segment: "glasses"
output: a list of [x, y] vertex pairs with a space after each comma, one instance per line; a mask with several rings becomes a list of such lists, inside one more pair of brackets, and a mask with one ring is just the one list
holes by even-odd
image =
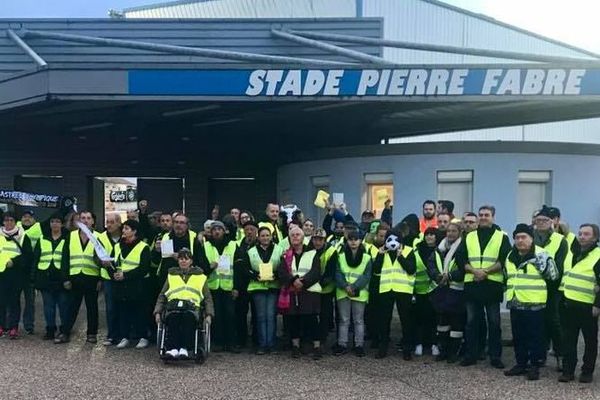
[[552, 220], [548, 218], [541, 218], [537, 217], [536, 219], [535, 217], [535, 223], [541, 223], [539, 224], [546, 223], [550, 223]]

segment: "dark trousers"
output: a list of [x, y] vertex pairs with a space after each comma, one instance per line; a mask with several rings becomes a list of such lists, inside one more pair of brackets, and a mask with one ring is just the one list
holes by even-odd
[[114, 309], [113, 290], [113, 282], [109, 281], [103, 281], [103, 288], [105, 299], [105, 309], [107, 325], [107, 339], [119, 339], [117, 334], [118, 326], [118, 322], [115, 313]]
[[143, 301], [139, 300], [133, 300], [115, 299], [114, 304], [114, 312], [116, 324], [116, 328], [114, 332], [114, 339], [134, 339], [147, 338], [147, 332], [145, 328], [145, 323], [146, 319], [143, 310]]
[[414, 319], [412, 315], [413, 309], [412, 298], [411, 294], [391, 292], [387, 292], [379, 295], [380, 304], [380, 311], [381, 311], [378, 331], [381, 345], [388, 345], [390, 338], [390, 327], [393, 314], [394, 305], [396, 305], [402, 328], [402, 341], [403, 351], [410, 352], [414, 349], [415, 341], [415, 336]]
[[[68, 293], [63, 289], [45, 289], [41, 291], [43, 302], [44, 316], [46, 325], [46, 329], [50, 332], [54, 333], [57, 326], [60, 326], [60, 333], [64, 333], [64, 326], [69, 317], [68, 310]], [[60, 317], [60, 325], [56, 325], [56, 309]]]
[[319, 341], [319, 327], [317, 317], [317, 315], [313, 314], [307, 315], [287, 315], [287, 321], [291, 339], [300, 339], [303, 335], [313, 341]]
[[85, 300], [87, 319], [87, 335], [97, 335], [98, 329], [98, 295], [97, 288], [98, 278], [80, 274], [71, 278], [72, 287], [69, 293], [69, 316], [68, 323], [65, 329], [65, 334], [70, 334], [77, 319], [82, 301]]
[[19, 298], [21, 281], [19, 275], [13, 271], [6, 271], [0, 274], [0, 328], [9, 329], [18, 328], [20, 313]]
[[545, 358], [546, 350], [544, 329], [545, 315], [544, 309], [535, 311], [529, 310], [511, 310], [510, 313], [513, 342], [515, 352], [516, 364], [523, 367], [528, 365], [541, 367]]
[[227, 347], [235, 346], [236, 342], [235, 319], [235, 303], [231, 291], [226, 291], [220, 289], [211, 291], [215, 309], [215, 313], [214, 324], [211, 325], [212, 333], [211, 337], [215, 339], [215, 344]]
[[184, 348], [191, 351], [194, 347], [195, 339], [195, 333], [197, 325], [196, 319], [193, 313], [178, 313], [174, 312], [172, 313], [168, 313], [166, 317], [165, 323], [167, 327], [167, 334], [165, 338], [165, 347], [167, 350]]
[[484, 312], [487, 318], [488, 333], [488, 353], [491, 360], [500, 359], [502, 351], [501, 338], [500, 313], [500, 303], [496, 302], [482, 302], [470, 300], [466, 302], [467, 321], [466, 326], [466, 342], [467, 352], [466, 357], [473, 360], [478, 358], [480, 347], [481, 336], [487, 333], [480, 330], [481, 319]]
[[144, 315], [145, 320], [144, 327], [147, 333], [147, 337], [153, 342], [156, 337], [156, 333], [157, 327], [153, 313], [154, 308], [160, 291], [163, 288], [158, 288], [158, 278], [151, 274], [151, 276], [143, 279], [142, 287], [143, 287], [142, 299], [143, 303]]
[[416, 301], [413, 309], [413, 313], [415, 328], [415, 344], [420, 344], [425, 347], [429, 347], [434, 344], [434, 340], [436, 321], [436, 314], [429, 297], [429, 294], [416, 294], [415, 297]]
[[597, 356], [598, 348], [598, 318], [592, 316], [592, 305], [568, 300], [565, 300], [565, 309], [563, 331], [564, 336], [563, 349], [563, 370], [565, 374], [573, 374], [575, 370], [577, 362], [577, 347], [580, 330], [585, 343], [583, 358], [583, 364], [581, 369], [583, 373], [593, 373]]
[[247, 343], [248, 333], [248, 313], [250, 310], [251, 316], [252, 334], [252, 338], [256, 340], [255, 327], [255, 314], [253, 308], [250, 294], [246, 291], [240, 291], [238, 296], [235, 300], [235, 309], [236, 339], [236, 343], [240, 346], [244, 347]]
[[320, 340], [324, 343], [326, 342], [329, 334], [330, 327], [333, 323], [334, 315], [334, 310], [335, 290], [334, 292], [325, 294], [321, 294], [320, 310], [319, 319], [319, 334]]
[[464, 312], [445, 312], [437, 315], [437, 323], [438, 327], [445, 327], [450, 328], [442, 331], [462, 333], [464, 331], [466, 316]]
[[368, 336], [373, 343], [377, 344], [379, 341], [379, 332], [378, 325], [381, 318], [379, 287], [380, 277], [373, 275], [369, 283], [369, 300], [366, 306], [365, 313], [365, 320], [366, 336]]
[[21, 295], [19, 292], [19, 303], [18, 301], [19, 310], [18, 314], [21, 315], [22, 310], [22, 318], [24, 329], [34, 331], [35, 309], [35, 289], [32, 283], [28, 282], [24, 282], [22, 286], [22, 290], [24, 301], [22, 308], [20, 299]]
[[561, 297], [558, 290], [548, 290], [548, 295], [546, 307], [544, 313], [545, 332], [546, 336], [545, 339], [546, 349], [550, 348], [550, 343], [557, 356], [562, 355], [562, 345], [563, 341], [559, 313], [559, 304]]

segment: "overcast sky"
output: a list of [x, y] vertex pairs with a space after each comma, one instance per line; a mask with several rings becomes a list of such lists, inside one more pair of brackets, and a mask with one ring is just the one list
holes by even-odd
[[[581, 47], [600, 53], [600, 25], [597, 20], [600, 13], [600, 1], [594, 0], [444, 0], [448, 3], [490, 16], [499, 20]], [[157, 0], [1, 0], [0, 11], [0, 18], [21, 17], [105, 17], [109, 9], [121, 10], [128, 7], [151, 4]]]

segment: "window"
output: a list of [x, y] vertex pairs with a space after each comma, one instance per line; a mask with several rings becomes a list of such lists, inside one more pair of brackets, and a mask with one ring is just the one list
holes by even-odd
[[389, 173], [376, 173], [372, 174], [365, 174], [366, 192], [366, 199], [364, 210], [370, 210], [374, 212], [376, 218], [381, 217], [381, 213], [384, 208], [384, 203], [389, 199], [393, 205], [394, 201], [393, 194], [393, 174]]
[[541, 208], [543, 204], [549, 204], [551, 201], [550, 195], [551, 191], [551, 171], [519, 171], [518, 178], [517, 209], [517, 223], [531, 223], [533, 212]]
[[[316, 227], [320, 227], [325, 216], [328, 210], [321, 208], [314, 205], [314, 200], [316, 197], [319, 190], [329, 193], [329, 182], [330, 184], [329, 176], [316, 176], [311, 178], [311, 182], [312, 188], [310, 201], [312, 205], [312, 213], [311, 218], [313, 218], [313, 222]], [[331, 198], [329, 200], [331, 203]]]
[[437, 171], [437, 200], [449, 200], [453, 202], [455, 206], [453, 214], [460, 218], [465, 212], [472, 211], [473, 183], [473, 170], [456, 170], [452, 171]]

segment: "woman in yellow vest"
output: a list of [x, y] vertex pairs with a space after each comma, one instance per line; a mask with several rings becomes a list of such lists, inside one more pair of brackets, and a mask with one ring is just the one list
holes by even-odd
[[29, 282], [31, 272], [30, 269], [32, 258], [32, 252], [30, 240], [26, 235], [23, 229], [16, 225], [16, 218], [13, 212], [5, 212], [3, 218], [3, 225], [0, 231], [0, 337], [7, 331], [10, 338], [15, 340], [18, 336], [18, 327], [20, 316], [20, 301], [19, 297], [23, 282], [26, 278]]
[[336, 292], [337, 308], [340, 320], [338, 328], [338, 342], [334, 351], [334, 355], [341, 355], [346, 353], [348, 348], [348, 332], [351, 320], [353, 321], [354, 335], [354, 350], [357, 357], [365, 357], [364, 344], [364, 317], [366, 304], [369, 298], [368, 286], [372, 271], [371, 258], [363, 246], [358, 232], [350, 232], [347, 237], [345, 245], [339, 255], [336, 271]]
[[63, 286], [63, 278], [60, 270], [61, 266], [63, 248], [67, 231], [63, 229], [63, 224], [61, 214], [54, 214], [49, 218], [50, 231], [43, 234], [34, 250], [33, 262], [35, 281], [35, 288], [41, 291], [43, 302], [44, 315], [46, 324], [46, 333], [43, 340], [54, 340], [57, 328], [56, 319], [56, 311], [58, 307], [61, 325], [58, 331], [65, 334], [63, 326], [66, 322], [68, 318], [68, 296], [66, 291]]
[[313, 340], [313, 360], [322, 358], [321, 344], [319, 336], [318, 317], [320, 310], [320, 295], [321, 287], [319, 283], [321, 272], [320, 262], [315, 250], [310, 250], [303, 244], [304, 236], [302, 229], [291, 223], [289, 231], [289, 237], [291, 246], [283, 255], [277, 271], [279, 281], [282, 287], [278, 301], [278, 307], [287, 319], [287, 323], [292, 344], [292, 358], [299, 358], [301, 354], [300, 349], [301, 332]]
[[115, 320], [116, 324], [114, 337], [119, 341], [116, 347], [122, 350], [130, 345], [129, 339], [139, 339], [136, 348], [141, 349], [148, 346], [147, 317], [144, 313], [144, 277], [150, 270], [151, 257], [148, 245], [142, 241], [139, 222], [132, 220], [128, 220], [123, 223], [121, 240], [114, 247], [112, 255], [114, 260], [111, 272]]
[[573, 380], [577, 361], [577, 345], [580, 332], [582, 333], [585, 345], [584, 349], [583, 360], [579, 381], [583, 383], [592, 383], [598, 349], [598, 317], [600, 313], [600, 296], [597, 289], [600, 285], [600, 249], [598, 245], [600, 234], [598, 224], [584, 224], [580, 226], [577, 239], [573, 246], [573, 255], [572, 268], [563, 275], [564, 304], [565, 316], [563, 327], [564, 346], [563, 373], [558, 381], [568, 382]]
[[508, 255], [503, 265], [506, 278], [506, 295], [507, 307], [510, 311], [512, 333], [515, 351], [516, 365], [503, 373], [507, 376], [526, 375], [528, 380], [539, 380], [539, 370], [545, 358], [546, 349], [545, 336], [545, 309], [547, 301], [547, 282], [558, 281], [560, 273], [554, 261], [544, 249], [534, 245], [534, 233], [532, 228], [526, 224], [518, 224], [513, 233], [514, 246]]
[[[164, 312], [167, 311], [164, 322], [168, 327], [168, 333], [165, 343], [167, 357], [177, 359], [187, 359], [189, 355], [188, 350], [193, 348], [195, 330], [198, 322], [201, 317], [200, 312], [202, 308], [205, 320], [210, 324], [215, 313], [211, 293], [206, 283], [207, 279], [200, 268], [193, 266], [193, 257], [190, 249], [182, 248], [177, 255], [178, 267], [169, 268], [166, 281], [157, 300], [154, 310], [156, 324], [160, 323]], [[187, 302], [193, 307], [194, 313], [168, 313], [170, 306], [181, 302]]]
[[276, 328], [276, 308], [279, 285], [276, 274], [281, 258], [280, 248], [273, 243], [270, 229], [264, 226], [258, 229], [258, 243], [247, 251], [242, 262], [242, 268], [247, 271], [250, 278], [247, 291], [251, 294], [254, 306], [258, 344], [257, 355], [269, 353], [275, 350]]

